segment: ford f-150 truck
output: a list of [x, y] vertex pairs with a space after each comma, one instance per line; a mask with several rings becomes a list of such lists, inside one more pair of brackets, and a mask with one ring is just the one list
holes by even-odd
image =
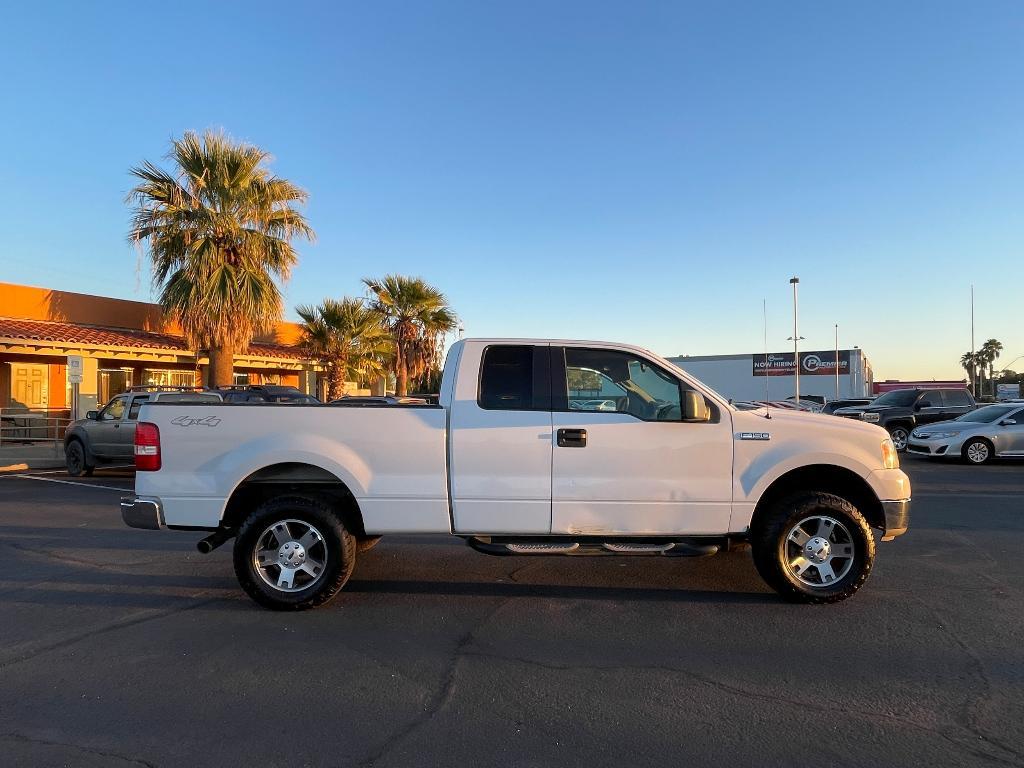
[[695, 556], [749, 543], [757, 571], [784, 599], [826, 604], [850, 597], [868, 579], [875, 555], [875, 529], [885, 542], [907, 531], [911, 490], [888, 433], [874, 425], [794, 411], [742, 411], [671, 363], [641, 348], [597, 341], [463, 340], [452, 346], [443, 369], [439, 404], [386, 404], [356, 408], [321, 405], [146, 404], [135, 433], [136, 495], [121, 500], [122, 517], [129, 526], [209, 531], [198, 547], [206, 552], [234, 537], [234, 567], [241, 586], [256, 602], [273, 609], [303, 609], [326, 603], [346, 584], [359, 555], [385, 534], [441, 534], [462, 537], [474, 550], [495, 555]]

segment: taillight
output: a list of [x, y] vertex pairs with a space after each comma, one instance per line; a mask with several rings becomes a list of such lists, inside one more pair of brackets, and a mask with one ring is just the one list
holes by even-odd
[[161, 467], [161, 458], [159, 429], [156, 424], [145, 422], [139, 422], [136, 426], [134, 442], [134, 457], [136, 471], [158, 471]]

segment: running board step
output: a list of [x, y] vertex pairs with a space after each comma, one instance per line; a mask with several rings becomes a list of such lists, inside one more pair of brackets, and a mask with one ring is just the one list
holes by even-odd
[[537, 543], [529, 542], [527, 543], [509, 543], [505, 545], [509, 551], [515, 554], [567, 554], [580, 548], [579, 542], [565, 543]]
[[725, 544], [724, 540], [654, 541], [634, 541], [620, 540], [616, 541], [556, 539], [531, 538], [517, 539], [509, 537], [470, 537], [465, 540], [468, 546], [485, 554], [503, 556], [513, 555], [624, 556], [645, 556], [656, 555], [674, 557], [702, 557], [716, 554]]

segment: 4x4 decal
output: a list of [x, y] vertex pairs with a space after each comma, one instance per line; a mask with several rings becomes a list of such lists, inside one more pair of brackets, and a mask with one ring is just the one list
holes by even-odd
[[178, 426], [188, 427], [193, 426], [201, 426], [216, 427], [222, 420], [215, 416], [202, 417], [180, 416], [172, 420], [171, 423]]

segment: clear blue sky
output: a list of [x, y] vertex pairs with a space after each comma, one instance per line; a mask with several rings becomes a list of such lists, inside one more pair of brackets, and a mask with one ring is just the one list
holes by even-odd
[[729, 3], [467, 2], [280, 3], [22, 3], [6, 8], [0, 47], [3, 81], [0, 170], [0, 280], [146, 300], [153, 298], [148, 270], [125, 240], [130, 165], [165, 154], [169, 139], [187, 130], [221, 127], [274, 153], [274, 170], [310, 190], [309, 218], [318, 233], [286, 289], [288, 305], [361, 292], [360, 277], [393, 271], [420, 274], [447, 292], [469, 335], [526, 335], [601, 338], [638, 342], [666, 355], [753, 352], [762, 349], [762, 298], [768, 301], [770, 347], [785, 350], [791, 330], [790, 275], [801, 277], [801, 332], [808, 348], [829, 348], [838, 322], [843, 346], [862, 345], [880, 377], [959, 377], [958, 356], [969, 347], [969, 283], [977, 283], [977, 337], [1003, 340], [1005, 364], [1024, 351], [1021, 315], [1024, 241], [1024, 6], [1017, 2]]

